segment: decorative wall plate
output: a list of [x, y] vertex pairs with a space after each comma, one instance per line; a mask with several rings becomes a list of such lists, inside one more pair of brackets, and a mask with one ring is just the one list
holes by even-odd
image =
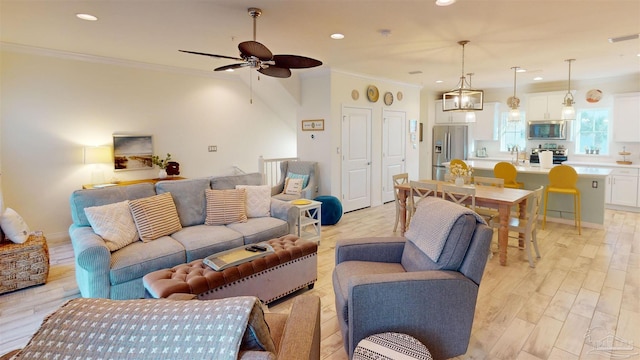
[[384, 101], [385, 105], [389, 106], [392, 105], [393, 101], [393, 94], [390, 92], [386, 92], [384, 95]]
[[370, 102], [377, 102], [379, 97], [379, 92], [377, 87], [373, 85], [369, 85], [367, 88], [367, 97]]
[[597, 89], [590, 89], [586, 94], [586, 101], [590, 103], [595, 103], [599, 102], [602, 97], [602, 91], [601, 91]]
[[358, 90], [354, 89], [353, 91], [352, 89], [351, 96], [353, 100], [358, 100], [359, 96], [359, 94]]
[[403, 93], [400, 91], [398, 91], [396, 97], [398, 101], [402, 101], [403, 99]]

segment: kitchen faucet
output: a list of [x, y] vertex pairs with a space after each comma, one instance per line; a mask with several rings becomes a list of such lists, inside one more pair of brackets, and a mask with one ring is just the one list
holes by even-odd
[[511, 149], [511, 155], [514, 155], [514, 151], [515, 153], [515, 157], [513, 161], [511, 162], [515, 165], [518, 165], [519, 161], [519, 147], [518, 145], [514, 145]]

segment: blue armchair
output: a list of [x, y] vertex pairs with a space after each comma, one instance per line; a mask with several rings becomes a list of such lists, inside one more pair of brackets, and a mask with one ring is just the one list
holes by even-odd
[[436, 261], [423, 248], [431, 242], [429, 231], [425, 234], [425, 229], [433, 228], [434, 219], [445, 219], [448, 214], [445, 208], [464, 207], [438, 198], [433, 198], [419, 204], [405, 237], [377, 237], [342, 240], [337, 242], [335, 251], [336, 265], [333, 274], [336, 310], [346, 350], [350, 359], [359, 341], [371, 335], [386, 332], [397, 332], [411, 335], [426, 345], [435, 359], [451, 358], [466, 353], [469, 342], [479, 286], [489, 254], [492, 231], [483, 221], [472, 214], [465, 213], [450, 220], [451, 227], [441, 232], [440, 236], [444, 241]]

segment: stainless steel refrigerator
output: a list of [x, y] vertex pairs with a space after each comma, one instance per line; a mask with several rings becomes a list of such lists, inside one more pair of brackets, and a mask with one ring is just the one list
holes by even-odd
[[464, 125], [448, 126], [450, 125], [437, 125], [433, 127], [433, 140], [432, 179], [437, 180], [445, 180], [446, 167], [442, 164], [456, 158], [466, 160], [468, 152], [468, 127]]

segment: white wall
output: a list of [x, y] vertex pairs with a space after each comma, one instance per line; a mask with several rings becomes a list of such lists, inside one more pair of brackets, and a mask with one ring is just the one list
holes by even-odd
[[[152, 68], [143, 64], [111, 63], [103, 59], [79, 59], [3, 49], [1, 56], [1, 73], [0, 86], [2, 97], [0, 141], [0, 160], [2, 176], [2, 188], [6, 205], [16, 209], [25, 219], [31, 228], [42, 230], [50, 237], [65, 236], [70, 223], [69, 196], [73, 191], [90, 182], [92, 166], [82, 164], [82, 146], [111, 144], [113, 133], [153, 135], [155, 153], [163, 155], [168, 152], [180, 163], [181, 175], [189, 178], [232, 173], [234, 165], [247, 172], [257, 171], [258, 156], [285, 157], [296, 155], [296, 134], [297, 108], [278, 106], [278, 114], [254, 94], [253, 105], [249, 104], [249, 89], [246, 82], [234, 77], [225, 77], [166, 68]], [[111, 166], [105, 166], [105, 178], [124, 180], [157, 177], [157, 170], [113, 172]], [[253, 81], [254, 93], [282, 91], [282, 86], [265, 89], [260, 87], [273, 86], [267, 81]], [[218, 153], [207, 153], [207, 145], [218, 145]]]
[[[412, 119], [420, 120], [420, 93], [421, 87], [413, 85], [368, 77], [336, 71], [331, 72], [331, 105], [332, 131], [331, 146], [327, 149], [331, 159], [331, 195], [341, 198], [341, 155], [335, 150], [341, 148], [341, 123], [343, 106], [371, 108], [373, 117], [372, 132], [372, 166], [371, 170], [372, 176], [371, 186], [372, 192], [371, 201], [372, 207], [382, 204], [382, 122], [383, 110], [387, 109], [406, 112], [407, 125], [406, 156], [406, 169], [410, 178], [415, 179], [419, 177], [419, 152], [420, 142], [415, 149], [409, 139], [409, 128], [408, 121]], [[367, 101], [366, 90], [368, 85], [375, 85], [379, 90], [379, 100], [374, 103]], [[383, 99], [384, 93], [388, 91], [394, 95], [394, 103], [390, 106], [385, 106]], [[353, 100], [351, 94], [354, 89], [359, 92], [358, 100]], [[397, 100], [397, 94], [400, 90], [403, 94], [403, 100]]]

